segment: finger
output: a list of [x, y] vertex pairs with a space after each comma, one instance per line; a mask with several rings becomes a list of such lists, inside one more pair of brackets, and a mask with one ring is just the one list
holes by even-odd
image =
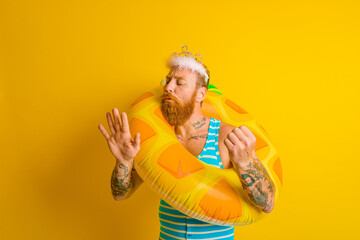
[[116, 131], [120, 131], [121, 127], [119, 112], [118, 112], [117, 108], [113, 108], [113, 112], [115, 123], [115, 129]]
[[140, 147], [140, 133], [137, 133], [135, 137], [135, 145], [136, 147]]
[[247, 139], [247, 137], [240, 128], [235, 128], [233, 131], [234, 133], [240, 141], [246, 141]]
[[109, 127], [110, 130], [113, 136], [115, 134], [115, 130], [113, 125], [113, 121], [111, 115], [111, 113], [107, 112], [107, 114], [106, 114]]
[[110, 136], [104, 127], [100, 124], [98, 127], [106, 139], [109, 140]]
[[234, 147], [233, 143], [232, 143], [227, 137], [224, 141], [225, 144], [228, 149], [230, 149]]
[[232, 144], [236, 146], [236, 145], [240, 145], [240, 141], [237, 137], [233, 132], [230, 132], [228, 136], [228, 138], [232, 143]]
[[123, 111], [121, 116], [122, 118], [122, 124], [123, 122], [122, 127], [122, 132], [126, 133], [129, 132], [130, 132], [129, 127], [129, 125], [126, 113], [124, 112]]
[[252, 140], [256, 141], [256, 137], [255, 136], [246, 126], [242, 125], [241, 127], [240, 125], [240, 128], [246, 136], [251, 138]]

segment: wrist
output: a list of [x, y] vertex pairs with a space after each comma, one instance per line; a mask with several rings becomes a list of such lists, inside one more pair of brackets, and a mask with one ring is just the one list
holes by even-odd
[[123, 165], [131, 169], [132, 168], [133, 168], [134, 163], [134, 159], [126, 160], [128, 161], [121, 160], [116, 158], [116, 166]]
[[242, 161], [234, 163], [233, 161], [233, 164], [234, 166], [237, 170], [242, 171], [246, 171], [250, 169], [250, 163], [254, 162], [253, 161], [253, 159], [252, 158]]

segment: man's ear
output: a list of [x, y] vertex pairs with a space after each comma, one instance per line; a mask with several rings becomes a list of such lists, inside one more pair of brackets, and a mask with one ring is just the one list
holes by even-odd
[[199, 102], [203, 101], [206, 95], [207, 89], [204, 87], [200, 87], [198, 90], [197, 99]]

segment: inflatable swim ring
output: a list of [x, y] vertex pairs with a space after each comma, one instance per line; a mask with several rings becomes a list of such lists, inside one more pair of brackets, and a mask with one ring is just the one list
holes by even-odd
[[[141, 147], [134, 161], [134, 167], [141, 178], [153, 191], [179, 211], [193, 218], [216, 225], [225, 225], [232, 226], [250, 224], [258, 221], [268, 214], [255, 207], [246, 197], [237, 174], [234, 169], [221, 169], [205, 163], [199, 160], [185, 149], [178, 140], [174, 131], [174, 127], [169, 125], [163, 116], [160, 109], [163, 88], [161, 85], [141, 95], [131, 106], [127, 114], [132, 138], [139, 131], [141, 136]], [[215, 86], [210, 84], [205, 98], [202, 105], [202, 111], [205, 115], [210, 116], [235, 126], [244, 125], [250, 129], [257, 139], [255, 149], [256, 154], [270, 175], [277, 189], [275, 197], [276, 203], [282, 183], [282, 168], [278, 153], [271, 142], [270, 137], [262, 126], [248, 113], [232, 101], [225, 97]]]

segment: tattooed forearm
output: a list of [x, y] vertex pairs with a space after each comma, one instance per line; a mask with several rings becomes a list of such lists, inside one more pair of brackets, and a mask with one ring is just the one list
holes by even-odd
[[193, 139], [198, 140], [200, 138], [207, 138], [207, 134], [200, 134], [202, 135], [198, 135], [190, 137], [188, 140]]
[[259, 159], [255, 158], [254, 160], [247, 165], [245, 169], [238, 169], [240, 178], [244, 191], [248, 197], [251, 202], [256, 206], [261, 209], [265, 212], [269, 212], [272, 210], [274, 201], [275, 193], [275, 188], [274, 184], [265, 168], [261, 163]]
[[117, 163], [112, 173], [111, 182], [111, 187], [113, 196], [122, 197], [126, 195], [129, 192], [133, 185], [132, 183], [133, 181], [129, 167], [121, 163]]
[[204, 116], [201, 120], [196, 122], [192, 124], [195, 129], [199, 129], [200, 128], [204, 125], [205, 125], [206, 121], [206, 119]]

